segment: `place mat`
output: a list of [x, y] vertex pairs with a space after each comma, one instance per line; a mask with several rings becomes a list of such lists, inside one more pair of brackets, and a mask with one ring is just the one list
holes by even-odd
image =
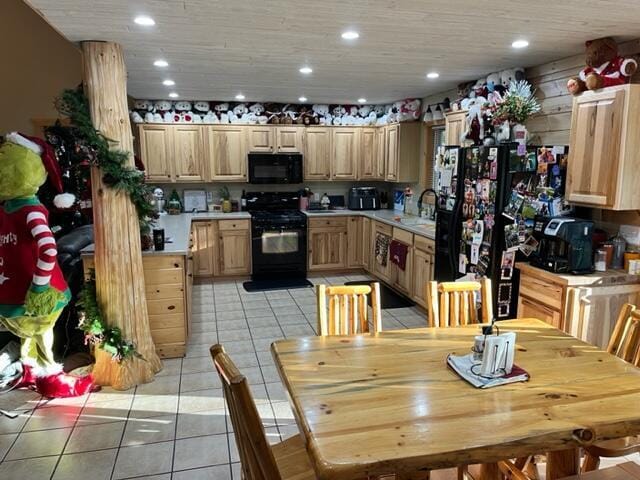
[[474, 358], [474, 354], [471, 353], [463, 356], [448, 355], [447, 360], [447, 365], [463, 379], [475, 387], [483, 389], [490, 388], [502, 385], [520, 382], [525, 382], [529, 380], [530, 376], [525, 370], [515, 364], [513, 366], [511, 373], [502, 377], [490, 378], [478, 375], [472, 371], [472, 367], [479, 364]]

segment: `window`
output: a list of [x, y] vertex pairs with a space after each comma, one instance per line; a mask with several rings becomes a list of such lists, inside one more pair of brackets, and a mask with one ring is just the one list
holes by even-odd
[[432, 136], [431, 141], [432, 148], [430, 161], [431, 163], [431, 178], [427, 178], [427, 186], [436, 190], [436, 153], [439, 146], [446, 145], [445, 126], [444, 125], [440, 126], [436, 126], [432, 127], [431, 136]]

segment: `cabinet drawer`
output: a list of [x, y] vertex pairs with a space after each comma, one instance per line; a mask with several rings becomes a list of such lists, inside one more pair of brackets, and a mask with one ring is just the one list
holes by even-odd
[[174, 268], [170, 269], [166, 269], [146, 271], [144, 273], [146, 286], [154, 285], [173, 284], [181, 283], [179, 284], [184, 284], [184, 270], [181, 268]]
[[163, 344], [156, 345], [156, 353], [162, 358], [177, 358], [184, 357], [186, 352], [186, 347], [184, 342], [177, 342], [179, 343]]
[[184, 285], [181, 283], [175, 283], [177, 284], [155, 285], [148, 285], [146, 288], [146, 296], [147, 300], [179, 299], [183, 299], [184, 295]]
[[536, 301], [520, 296], [518, 300], [518, 318], [535, 318], [543, 321], [559, 329], [562, 329], [562, 317], [560, 312], [543, 305]]
[[550, 283], [548, 281], [534, 277], [523, 275], [520, 281], [520, 294], [536, 301], [542, 303], [559, 311], [562, 309], [562, 302], [563, 288], [558, 285]]
[[149, 314], [149, 322], [150, 330], [159, 330], [169, 328], [184, 328], [185, 318], [183, 314], [155, 315]]
[[347, 224], [347, 217], [342, 217], [338, 218], [310, 218], [308, 224], [310, 228], [338, 227], [346, 228]]
[[393, 227], [393, 239], [403, 243], [412, 247], [413, 243], [414, 235], [407, 231], [399, 228]]
[[220, 231], [239, 230], [249, 230], [250, 226], [250, 220], [220, 220], [218, 223], [218, 227]]
[[151, 330], [151, 335], [155, 345], [170, 343], [184, 343], [186, 339], [185, 338], [185, 329], [184, 325], [180, 327], [166, 328], [154, 330]]
[[178, 298], [171, 299], [153, 300], [148, 300], [147, 302], [149, 315], [164, 314], [174, 314], [178, 313], [183, 314], [184, 312], [184, 301], [182, 297]]
[[389, 225], [379, 222], [375, 221], [374, 225], [374, 229], [376, 233], [382, 233], [386, 235], [391, 237], [393, 232], [393, 227]]
[[184, 261], [184, 256], [162, 255], [143, 255], [143, 264], [145, 271], [157, 270], [161, 269], [182, 268]]
[[433, 254], [435, 251], [435, 241], [415, 234], [414, 239], [414, 244], [415, 248], [425, 252]]

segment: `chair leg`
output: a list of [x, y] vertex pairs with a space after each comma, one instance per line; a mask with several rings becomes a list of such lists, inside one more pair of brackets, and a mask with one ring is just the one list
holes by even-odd
[[593, 455], [586, 451], [581, 471], [585, 473], [596, 470], [598, 469], [600, 462], [600, 457]]

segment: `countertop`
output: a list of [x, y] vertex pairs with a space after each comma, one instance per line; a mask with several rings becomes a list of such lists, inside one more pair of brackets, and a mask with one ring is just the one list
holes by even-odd
[[[204, 212], [200, 213], [185, 213], [178, 215], [163, 215], [156, 222], [155, 228], [165, 229], [165, 239], [170, 239], [171, 243], [165, 243], [165, 249], [161, 251], [150, 250], [141, 252], [145, 255], [187, 255], [189, 251], [189, 239], [192, 222], [204, 220], [220, 220], [251, 219], [250, 213], [246, 212], [218, 213]], [[315, 212], [303, 211], [309, 218], [320, 217], [351, 216], [362, 216], [388, 224], [431, 239], [435, 239], [435, 223], [412, 215], [397, 214], [392, 210], [364, 211], [355, 211], [346, 209], [341, 210], [319, 211]], [[81, 253], [86, 256], [92, 256], [94, 252], [94, 244], [84, 247]]]
[[608, 286], [608, 285], [640, 283], [640, 275], [632, 275], [622, 269], [611, 269], [604, 272], [596, 272], [589, 274], [582, 274], [578, 275], [553, 273], [526, 263], [517, 263], [516, 266], [522, 273], [542, 278], [554, 283], [570, 287], [591, 286]]

